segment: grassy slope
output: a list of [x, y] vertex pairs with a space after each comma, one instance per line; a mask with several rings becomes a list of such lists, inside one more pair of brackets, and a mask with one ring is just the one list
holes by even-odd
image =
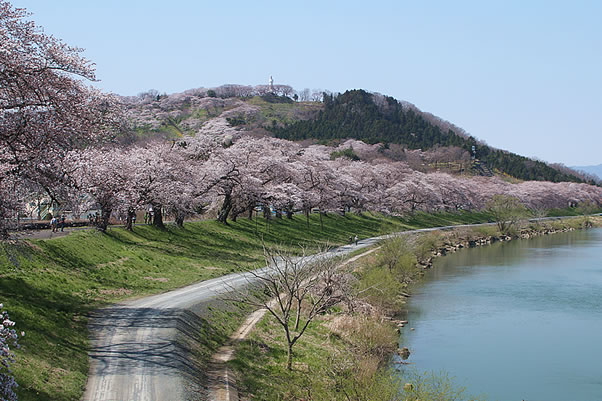
[[305, 119], [312, 115], [323, 107], [322, 103], [310, 102], [278, 103], [271, 103], [264, 100], [260, 96], [256, 96], [245, 101], [249, 104], [260, 107], [260, 111], [258, 116], [260, 124], [270, 126], [273, 120], [280, 124], [290, 124], [300, 119]]
[[302, 339], [295, 345], [294, 354], [294, 371], [289, 373], [286, 369], [286, 341], [283, 335], [282, 328], [270, 315], [263, 318], [248, 338], [237, 345], [236, 352], [236, 359], [229, 364], [240, 376], [242, 380], [238, 383], [241, 393], [245, 395], [252, 394], [255, 400], [291, 399], [304, 396], [304, 389], [311, 387], [314, 397], [318, 394], [328, 393], [319, 384], [325, 384], [313, 379], [316, 375], [324, 378], [323, 382], [329, 382], [325, 377], [325, 368], [326, 362], [333, 352], [345, 347], [340, 338], [332, 335], [327, 325], [329, 321], [329, 315], [318, 317], [313, 324], [309, 326]]
[[19, 387], [20, 400], [75, 400], [81, 397], [88, 371], [86, 314], [98, 306], [124, 298], [161, 292], [195, 282], [261, 265], [262, 259], [261, 235], [267, 244], [284, 243], [295, 244], [312, 241], [328, 242], [333, 245], [346, 242], [351, 234], [361, 238], [388, 232], [421, 227], [482, 221], [488, 218], [482, 214], [448, 214], [434, 215], [418, 214], [405, 220], [368, 214], [361, 216], [349, 214], [345, 217], [331, 215], [324, 218], [324, 231], [320, 229], [318, 215], [312, 215], [309, 231], [302, 216], [297, 216], [292, 220], [275, 220], [267, 227], [263, 218], [256, 223], [246, 219], [224, 226], [212, 221], [188, 223], [183, 230], [171, 227], [166, 231], [160, 231], [148, 226], [136, 226], [133, 234], [117, 227], [105, 235], [93, 230], [74, 233], [66, 237], [15, 244], [2, 244], [0, 255], [0, 300], [17, 323], [17, 329], [26, 331], [14, 368]]

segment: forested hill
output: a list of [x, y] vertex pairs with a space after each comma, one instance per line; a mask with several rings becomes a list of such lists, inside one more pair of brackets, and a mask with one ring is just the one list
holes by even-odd
[[422, 114], [390, 97], [372, 94], [362, 90], [351, 90], [336, 96], [324, 95], [324, 107], [314, 119], [291, 122], [280, 127], [274, 126], [270, 128], [276, 137], [291, 140], [315, 139], [322, 140], [353, 138], [369, 143], [400, 144], [411, 149], [427, 150], [436, 146], [457, 146], [469, 151], [475, 146], [478, 159], [484, 162], [491, 168], [523, 180], [536, 180], [558, 182], [564, 181], [583, 182], [581, 178], [554, 168], [545, 163], [508, 152], [495, 149], [477, 142], [475, 138], [457, 133], [450, 129], [445, 132], [437, 125], [427, 120]]

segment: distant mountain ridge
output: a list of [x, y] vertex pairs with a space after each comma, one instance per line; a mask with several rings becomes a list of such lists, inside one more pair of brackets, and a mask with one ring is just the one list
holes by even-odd
[[599, 180], [602, 180], [602, 164], [598, 164], [600, 165], [586, 166], [576, 166], [570, 167], [573, 169], [585, 172], [586, 173], [591, 174], [597, 176]]

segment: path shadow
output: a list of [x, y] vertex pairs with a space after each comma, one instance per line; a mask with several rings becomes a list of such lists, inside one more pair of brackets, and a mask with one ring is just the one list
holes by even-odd
[[91, 374], [102, 376], [112, 375], [179, 376], [192, 384], [202, 385], [201, 365], [192, 356], [212, 332], [209, 322], [188, 310], [175, 308], [168, 309], [114, 307], [95, 311], [90, 314], [91, 349], [89, 353], [92, 364]]

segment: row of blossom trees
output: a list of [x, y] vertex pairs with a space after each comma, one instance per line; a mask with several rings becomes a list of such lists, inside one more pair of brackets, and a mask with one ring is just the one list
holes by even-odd
[[292, 217], [294, 211], [302, 211], [307, 215], [317, 208], [320, 212], [373, 211], [397, 214], [411, 213], [415, 211], [449, 211], [481, 209], [495, 194], [505, 194], [517, 197], [529, 208], [558, 208], [585, 201], [600, 205], [602, 201], [602, 188], [584, 184], [537, 182], [510, 183], [497, 178], [477, 177], [460, 177], [442, 173], [424, 173], [413, 170], [404, 162], [392, 162], [387, 159], [377, 159], [369, 163], [340, 158], [331, 161], [332, 148], [320, 145], [304, 147], [288, 141], [265, 137], [242, 136], [227, 146], [220, 137], [199, 135], [174, 142], [161, 142], [127, 148], [95, 148], [71, 151], [65, 161], [66, 175], [71, 181], [71, 208], [83, 210], [98, 208], [102, 210], [101, 229], [105, 229], [110, 216], [122, 217], [129, 229], [136, 210], [152, 208], [154, 214], [154, 225], [163, 226], [162, 212], [167, 212], [179, 226], [190, 217], [214, 208], [218, 220], [224, 223], [244, 215], [251, 215], [258, 205], [275, 210], [276, 216]]
[[[226, 84], [218, 87], [210, 88], [202, 88], [190, 89], [183, 92], [169, 95], [170, 103], [179, 102], [188, 97], [209, 97], [230, 98], [235, 97], [242, 98], [272, 94], [288, 97], [302, 101], [321, 101], [325, 91], [321, 89], [312, 89], [306, 88], [300, 91], [296, 91], [289, 85], [280, 84], [268, 85], [254, 85], [256, 86], [233, 84]], [[160, 94], [155, 88], [141, 93], [134, 97], [126, 97], [124, 100], [129, 103], [133, 103], [146, 104], [151, 103], [167, 96], [167, 94]]]

